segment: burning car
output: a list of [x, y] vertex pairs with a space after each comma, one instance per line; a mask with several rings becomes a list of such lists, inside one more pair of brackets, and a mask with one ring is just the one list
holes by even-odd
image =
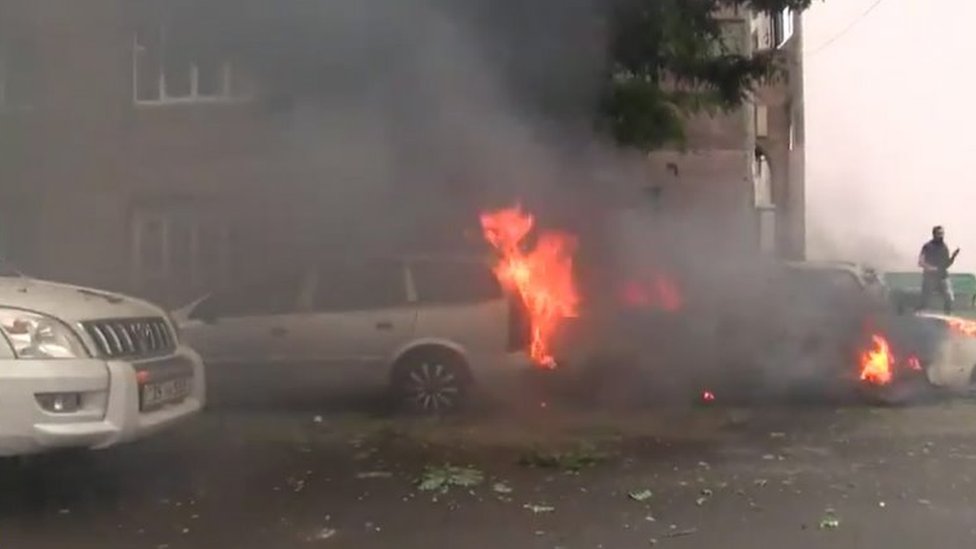
[[[719, 297], [686, 292], [664, 269], [621, 284], [619, 306], [597, 321], [588, 310], [579, 323], [570, 323], [569, 354], [582, 364], [586, 392], [601, 390], [610, 383], [616, 383], [612, 398], [618, 399], [625, 392], [656, 400], [682, 394], [704, 402], [790, 397], [843, 398], [855, 396], [877, 402], [901, 401], [926, 392], [931, 385], [962, 392], [969, 389], [976, 357], [976, 323], [933, 314], [896, 315], [880, 275], [875, 270], [850, 262], [787, 262], [763, 266], [748, 273], [751, 284], [729, 284], [735, 291]], [[595, 324], [600, 328], [572, 330], [577, 325]]]
[[976, 333], [976, 325], [964, 319], [926, 313], [907, 315], [897, 313], [887, 288], [879, 272], [855, 263], [835, 262], [790, 262], [775, 270], [763, 288], [767, 302], [756, 316], [738, 319], [743, 338], [725, 338], [721, 347], [726, 357], [753, 366], [749, 379], [761, 379], [775, 391], [803, 388], [821, 394], [825, 391], [847, 391], [852, 388], [866, 398], [887, 402], [906, 400], [930, 387], [938, 387], [957, 392], [967, 392], [973, 382], [972, 373], [976, 360], [976, 346], [970, 333]]
[[256, 382], [243, 384], [250, 392], [263, 392], [276, 383], [314, 391], [388, 387], [399, 405], [408, 410], [423, 413], [449, 412], [465, 405], [475, 382], [528, 368], [532, 331], [522, 303], [502, 288], [489, 262], [476, 257], [446, 256], [413, 256], [347, 259], [327, 258], [302, 268], [275, 273], [205, 297], [173, 313], [188, 341], [202, 354], [208, 366], [215, 392], [221, 392], [247, 378]]
[[205, 394], [203, 365], [198, 355], [182, 343], [166, 313], [157, 307], [131, 297], [74, 286], [41, 281], [17, 275], [0, 277], [0, 371], [0, 406], [4, 412], [0, 421], [0, 456], [14, 456], [68, 448], [102, 448], [144, 437], [198, 412], [203, 407]]

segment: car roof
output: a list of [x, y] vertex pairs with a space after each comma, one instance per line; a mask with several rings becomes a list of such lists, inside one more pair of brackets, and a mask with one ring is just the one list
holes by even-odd
[[784, 263], [788, 268], [810, 270], [840, 270], [853, 271], [858, 273], [862, 273], [869, 270], [876, 270], [869, 266], [859, 263], [847, 261], [788, 261]]

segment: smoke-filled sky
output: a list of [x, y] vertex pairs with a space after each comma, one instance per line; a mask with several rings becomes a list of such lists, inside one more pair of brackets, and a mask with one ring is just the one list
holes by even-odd
[[808, 224], [811, 255], [873, 260], [886, 268], [913, 268], [919, 248], [934, 224], [945, 224], [949, 246], [963, 248], [956, 268], [976, 272], [976, 174], [972, 168], [976, 157], [976, 110], [972, 106], [976, 85], [970, 69], [976, 49], [976, 36], [971, 29], [976, 17], [976, 3], [971, 0], [882, 0], [866, 17], [861, 15], [879, 0], [828, 0], [817, 4], [805, 16]]

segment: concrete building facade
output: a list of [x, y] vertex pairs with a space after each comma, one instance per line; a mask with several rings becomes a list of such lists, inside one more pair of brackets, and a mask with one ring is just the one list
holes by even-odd
[[757, 253], [775, 257], [797, 259], [805, 257], [805, 240], [802, 16], [789, 10], [776, 14], [756, 13], [740, 10], [723, 13], [728, 39], [745, 52], [773, 52], [779, 69], [776, 78], [759, 88], [743, 108], [730, 113], [695, 116], [687, 122], [687, 142], [684, 148], [658, 151], [649, 155], [652, 186], [659, 187], [658, 194], [677, 208], [687, 208], [699, 218], [709, 218], [709, 235], [724, 249], [746, 254]]

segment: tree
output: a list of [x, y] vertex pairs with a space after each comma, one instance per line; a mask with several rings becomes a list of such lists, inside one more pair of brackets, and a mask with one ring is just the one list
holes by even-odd
[[787, 8], [800, 11], [807, 9], [813, 0], [618, 0], [607, 13], [610, 47], [610, 61], [599, 111], [600, 126], [622, 144], [648, 150], [683, 139], [683, 122], [687, 116], [706, 111], [738, 108], [756, 85], [776, 75], [778, 66], [776, 57], [771, 52], [755, 54], [738, 49], [726, 39], [720, 10], [741, 9], [778, 13]]

